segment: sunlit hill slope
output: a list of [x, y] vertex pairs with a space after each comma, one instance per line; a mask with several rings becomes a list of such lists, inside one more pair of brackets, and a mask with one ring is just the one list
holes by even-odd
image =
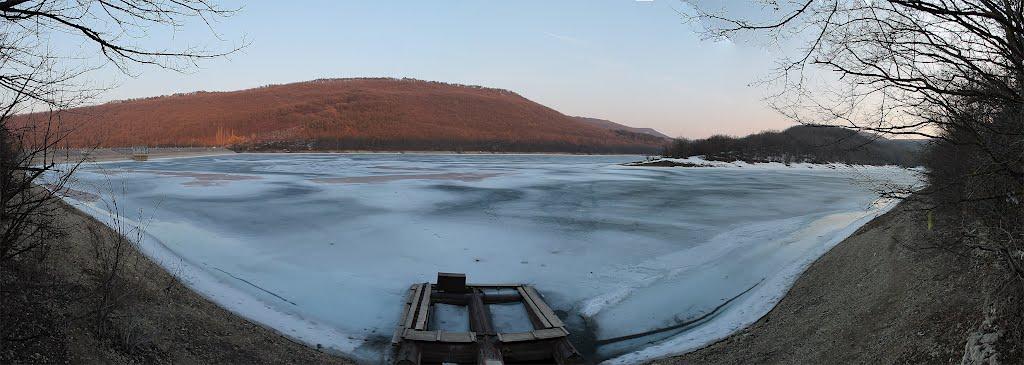
[[[405, 79], [363, 78], [318, 80], [228, 92], [200, 92], [114, 102], [64, 111], [59, 118], [61, 128], [74, 130], [66, 139], [72, 147], [169, 146], [226, 146], [238, 150], [411, 150], [521, 152], [642, 153], [658, 151], [668, 140], [659, 136], [631, 131], [602, 128], [565, 115], [506, 90]], [[20, 117], [37, 122], [46, 118], [42, 113]]]

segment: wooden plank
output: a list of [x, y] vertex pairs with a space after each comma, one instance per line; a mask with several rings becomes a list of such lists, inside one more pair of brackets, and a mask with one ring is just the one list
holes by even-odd
[[519, 332], [517, 333], [499, 333], [498, 335], [499, 341], [506, 343], [529, 341], [535, 340], [536, 338], [532, 332]]
[[552, 327], [564, 327], [564, 323], [560, 319], [546, 303], [536, 290], [531, 286], [524, 286], [524, 290], [529, 294], [530, 294], [535, 304], [548, 320]]
[[468, 287], [485, 288], [503, 288], [514, 289], [518, 288], [522, 286], [521, 284], [505, 284], [500, 283], [496, 284], [467, 284]]
[[407, 340], [417, 341], [432, 342], [436, 342], [438, 337], [437, 331], [428, 331], [412, 329], [407, 329], [405, 332], [403, 337]]
[[535, 330], [531, 333], [538, 339], [545, 339], [565, 337], [565, 333], [559, 328], [549, 328], [545, 329]]
[[441, 342], [464, 343], [472, 343], [476, 341], [476, 336], [474, 332], [456, 332], [434, 331], [430, 331], [411, 329], [407, 329], [404, 333], [403, 338], [407, 340], [429, 342]]
[[524, 290], [525, 289], [521, 287], [517, 289], [523, 298], [523, 303], [525, 304], [526, 308], [530, 315], [531, 319], [535, 321], [535, 326], [536, 325], [542, 328], [548, 328], [552, 327], [550, 323], [544, 315], [543, 315], [538, 307], [531, 297], [529, 293]]
[[392, 339], [392, 343], [395, 344], [399, 343], [401, 341], [401, 337], [404, 332], [406, 328], [405, 324], [411, 308], [418, 285], [412, 285], [409, 289], [406, 298], [406, 300], [403, 306], [403, 310], [401, 318], [401, 322], [394, 333]]
[[439, 341], [445, 342], [466, 343], [472, 343], [476, 341], [476, 337], [474, 332], [447, 332], [439, 331], [440, 334]]
[[429, 310], [431, 294], [431, 288], [429, 283], [423, 284], [422, 297], [420, 300], [415, 326], [411, 327], [418, 330], [422, 330], [426, 329], [428, 317], [429, 317]]
[[522, 296], [517, 293], [503, 294], [487, 294], [482, 294], [484, 303], [489, 304], [496, 304], [518, 302], [522, 301]]
[[[460, 305], [468, 305], [471, 295], [471, 294], [458, 293], [434, 292], [431, 298], [434, 303], [440, 303]], [[522, 300], [522, 296], [518, 293], [494, 294], [481, 293], [482, 299], [485, 304], [496, 304], [503, 303], [518, 302]]]
[[422, 295], [423, 283], [415, 285], [415, 293], [409, 298], [413, 298], [407, 303], [410, 305], [410, 311], [404, 319], [405, 321], [402, 327], [409, 328], [413, 328], [415, 318], [416, 314], [416, 308], [418, 308], [418, 300], [420, 300]]

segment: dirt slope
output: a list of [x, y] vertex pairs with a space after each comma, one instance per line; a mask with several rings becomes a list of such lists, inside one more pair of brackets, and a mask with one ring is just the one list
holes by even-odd
[[984, 316], [983, 307], [991, 288], [986, 287], [988, 270], [972, 258], [946, 254], [927, 249], [932, 238], [924, 229], [926, 223], [923, 212], [900, 210], [908, 205], [903, 204], [887, 214], [867, 224], [816, 262], [802, 275], [776, 308], [752, 326], [710, 346], [682, 356], [656, 361], [655, 364], [743, 364], [752, 363], [825, 364], [960, 363], [969, 334], [977, 329]]

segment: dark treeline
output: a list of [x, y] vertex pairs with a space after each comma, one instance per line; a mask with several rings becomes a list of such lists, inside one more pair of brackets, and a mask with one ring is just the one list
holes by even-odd
[[697, 140], [677, 139], [661, 153], [666, 157], [681, 158], [693, 156], [703, 156], [709, 160], [723, 161], [774, 162], [790, 163], [797, 162], [826, 163], [846, 163], [850, 164], [915, 166], [919, 164], [919, 152], [924, 142], [909, 140], [891, 140], [875, 135], [853, 131], [844, 128], [820, 126], [795, 126], [780, 132], [768, 131], [750, 135], [741, 138], [719, 135]]

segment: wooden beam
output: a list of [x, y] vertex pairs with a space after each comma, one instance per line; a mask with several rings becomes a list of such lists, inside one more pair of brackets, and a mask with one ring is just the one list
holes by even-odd
[[[436, 303], [442, 303], [460, 305], [468, 305], [472, 294], [466, 293], [451, 293], [440, 292], [436, 293], [433, 293], [431, 298]], [[491, 294], [481, 293], [481, 298], [485, 304], [498, 304], [503, 303], [518, 302], [522, 300], [522, 296], [517, 293], [501, 294]]]
[[411, 306], [412, 306], [415, 299], [416, 290], [421, 286], [417, 285], [412, 285], [408, 291], [405, 302], [403, 306], [402, 316], [400, 318], [400, 323], [393, 336], [392, 341], [393, 345], [399, 343], [404, 332], [407, 327], [406, 325], [410, 319], [409, 320]]
[[541, 329], [553, 327], [547, 319], [541, 312], [528, 293], [522, 288], [518, 288], [519, 293], [523, 298], [523, 302], [526, 308], [530, 318], [536, 328]]
[[542, 314], [544, 315], [552, 327], [564, 327], [564, 323], [560, 319], [548, 305], [544, 301], [537, 291], [532, 286], [524, 286], [524, 291], [529, 294], [534, 303]]
[[471, 296], [469, 303], [470, 321], [471, 330], [479, 334], [486, 335], [495, 335], [495, 333], [488, 308], [483, 304], [479, 289], [473, 289], [470, 294]]
[[423, 292], [418, 311], [416, 322], [414, 328], [418, 330], [425, 330], [426, 328], [429, 315], [429, 310], [431, 298], [431, 287], [429, 283], [424, 283], [422, 292]]
[[519, 342], [528, 341], [532, 341], [536, 339], [532, 331], [530, 332], [506, 333], [499, 333], [498, 335], [499, 341], [504, 343]]
[[413, 328], [415, 321], [416, 311], [419, 307], [419, 301], [422, 296], [423, 284], [416, 284], [414, 293], [410, 296], [411, 300], [407, 301], [410, 306], [410, 310], [405, 318], [404, 327], [407, 328]]
[[564, 337], [568, 334], [559, 327], [554, 328], [541, 329], [532, 331], [533, 336], [538, 339], [548, 339], [553, 338]]

